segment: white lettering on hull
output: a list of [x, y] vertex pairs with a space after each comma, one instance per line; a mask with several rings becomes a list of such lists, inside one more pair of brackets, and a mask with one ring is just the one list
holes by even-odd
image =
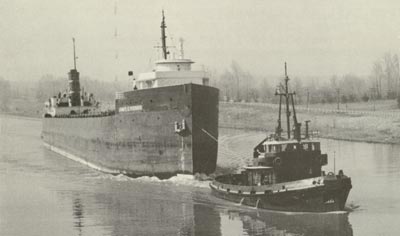
[[137, 105], [133, 106], [127, 106], [121, 107], [119, 108], [119, 112], [127, 112], [138, 111], [142, 111], [143, 109], [142, 105]]

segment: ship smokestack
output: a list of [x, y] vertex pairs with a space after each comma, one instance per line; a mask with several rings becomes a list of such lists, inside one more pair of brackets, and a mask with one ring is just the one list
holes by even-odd
[[68, 72], [69, 80], [69, 90], [71, 102], [71, 106], [79, 106], [81, 105], [80, 86], [79, 77], [79, 73], [76, 68], [76, 59], [77, 59], [75, 51], [75, 39], [73, 37], [73, 47], [74, 65], [74, 69], [70, 70], [69, 74]]
[[68, 74], [69, 78], [69, 90], [71, 102], [71, 106], [79, 106], [81, 105], [80, 90], [79, 73], [76, 69], [72, 69]]

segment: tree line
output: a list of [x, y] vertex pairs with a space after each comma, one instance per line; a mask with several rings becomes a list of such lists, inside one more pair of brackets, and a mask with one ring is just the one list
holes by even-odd
[[[398, 99], [400, 105], [400, 76], [399, 59], [397, 54], [385, 53], [372, 64], [371, 71], [368, 76], [360, 76], [353, 74], [333, 75], [329, 78], [307, 77], [291, 77], [291, 90], [296, 92], [296, 102], [301, 104], [310, 103], [339, 103], [364, 102], [380, 99]], [[218, 75], [214, 75], [214, 85], [220, 89], [221, 100], [225, 101], [248, 102], [263, 102], [274, 103], [278, 100], [274, 95], [277, 86], [281, 78], [262, 76], [255, 76], [248, 71], [242, 68], [237, 62], [233, 61], [230, 66]]]
[[[371, 70], [368, 76], [360, 76], [353, 74], [333, 75], [329, 78], [309, 77], [291, 77], [290, 89], [296, 92], [296, 102], [302, 104], [311, 103], [345, 103], [375, 100], [380, 99], [397, 99], [400, 105], [400, 76], [399, 59], [398, 55], [389, 52], [384, 54], [371, 64]], [[211, 85], [220, 89], [220, 98], [223, 101], [277, 103], [278, 97], [274, 96], [278, 83], [282, 81], [283, 77], [261, 76], [254, 75], [249, 71], [241, 67], [236, 61], [232, 61], [231, 65], [220, 73], [215, 72], [211, 73]], [[4, 78], [0, 77], [0, 111], [8, 111], [11, 99], [24, 99], [33, 101], [41, 104], [49, 98], [65, 91], [68, 87], [68, 79], [65, 77], [58, 77], [48, 74], [35, 81], [11, 81]], [[86, 77], [81, 77], [81, 86], [86, 92], [94, 94], [97, 101], [114, 101], [116, 91], [124, 91], [129, 90], [131, 85], [129, 81], [118, 81], [106, 82], [93, 79]]]
[[5, 78], [0, 77], [0, 111], [8, 111], [8, 105], [11, 94], [11, 86], [9, 81], [4, 79]]
[[[12, 109], [28, 109], [29, 106], [17, 107], [22, 103], [31, 104], [33, 109], [38, 108], [33, 104], [42, 104], [50, 98], [59, 94], [67, 91], [68, 87], [68, 78], [64, 77], [58, 77], [48, 74], [43, 76], [39, 80], [33, 81], [11, 81], [0, 77], [0, 112], [17, 111]], [[93, 93], [97, 101], [102, 101], [106, 102], [115, 100], [115, 91], [126, 91], [129, 86], [128, 81], [116, 81], [108, 82], [92, 79], [88, 77], [80, 77], [81, 90], [89, 94]]]

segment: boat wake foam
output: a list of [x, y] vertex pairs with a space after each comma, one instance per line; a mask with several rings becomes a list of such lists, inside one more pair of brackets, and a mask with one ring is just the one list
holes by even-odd
[[210, 179], [211, 178], [203, 174], [190, 175], [184, 174], [179, 174], [168, 179], [160, 179], [154, 176], [145, 176], [134, 178], [122, 174], [118, 171], [98, 166], [92, 163], [88, 162], [81, 158], [77, 156], [71, 154], [61, 149], [46, 143], [43, 143], [45, 147], [57, 153], [70, 159], [90, 167], [93, 169], [103, 172], [98, 178], [110, 178], [114, 180], [121, 181], [132, 181], [148, 183], [157, 183], [170, 184], [178, 186], [188, 186], [200, 188], [209, 188]]
[[204, 181], [196, 179], [195, 176], [191, 175], [187, 175], [179, 174], [168, 179], [160, 179], [154, 176], [145, 176], [134, 178], [121, 174], [116, 175], [102, 174], [99, 178], [109, 179], [117, 181], [127, 181], [145, 183], [168, 184], [178, 186], [184, 186], [200, 188], [209, 188], [209, 185], [210, 181]]
[[346, 204], [345, 209], [345, 210], [349, 212], [353, 212], [359, 210], [360, 210], [360, 205], [355, 204], [357, 203], [352, 202], [348, 204]]

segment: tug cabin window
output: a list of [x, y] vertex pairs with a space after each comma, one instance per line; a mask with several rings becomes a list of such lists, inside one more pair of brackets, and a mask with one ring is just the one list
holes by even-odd
[[282, 148], [282, 146], [280, 144], [276, 145], [272, 145], [273, 144], [269, 145], [265, 145], [269, 147], [267, 148], [266, 146], [265, 150], [269, 153], [274, 153], [281, 152]]
[[303, 149], [307, 151], [319, 151], [320, 149], [320, 143], [316, 142], [311, 142], [307, 143], [303, 143]]
[[274, 183], [273, 170], [271, 169], [266, 169], [262, 168], [264, 169], [252, 170], [247, 170], [248, 174], [248, 183], [253, 186], [257, 186]]
[[320, 149], [320, 143], [318, 142], [309, 142], [301, 144], [296, 143], [280, 144], [268, 144], [264, 145], [264, 150], [268, 153], [276, 153], [284, 151], [291, 151], [302, 150], [300, 149], [307, 151], [319, 151]]

